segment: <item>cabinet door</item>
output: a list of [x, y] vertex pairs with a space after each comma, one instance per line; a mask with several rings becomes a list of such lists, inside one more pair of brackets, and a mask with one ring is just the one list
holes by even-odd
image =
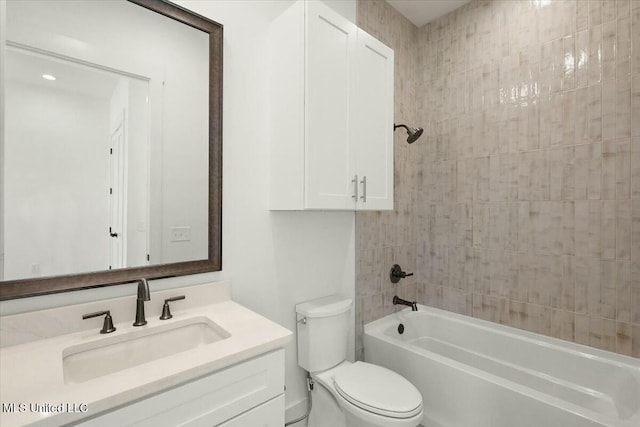
[[356, 203], [352, 198], [354, 189], [349, 175], [351, 168], [350, 162], [352, 158], [349, 152], [350, 113], [349, 102], [353, 70], [352, 65], [356, 42], [356, 29], [355, 25], [320, 2], [307, 2], [306, 30], [305, 107], [305, 209], [353, 209]]
[[393, 152], [394, 68], [394, 51], [362, 30], [357, 31], [356, 74], [352, 108], [353, 125], [351, 141], [356, 158], [355, 170], [358, 175], [359, 184], [357, 210], [393, 210], [393, 193], [394, 161]]
[[[90, 419], [82, 421], [76, 425], [84, 427], [110, 427], [114, 426], [149, 427], [163, 426], [206, 427], [217, 426], [266, 402], [273, 402], [269, 407], [269, 413], [274, 417], [284, 417], [284, 403], [276, 398], [282, 395], [284, 384], [284, 350], [280, 349], [211, 374], [109, 411]], [[276, 424], [263, 424], [270, 426]], [[135, 399], [136, 395], [129, 398]]]

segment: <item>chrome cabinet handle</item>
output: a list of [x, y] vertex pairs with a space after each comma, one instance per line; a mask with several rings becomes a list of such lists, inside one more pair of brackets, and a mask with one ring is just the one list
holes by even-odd
[[367, 189], [366, 184], [367, 186], [366, 176], [363, 176], [361, 183], [363, 187], [363, 195], [360, 197], [365, 204], [366, 202], [366, 195]]
[[355, 193], [352, 197], [357, 203], [358, 197], [358, 176], [357, 173], [351, 181], [354, 185], [355, 189]]

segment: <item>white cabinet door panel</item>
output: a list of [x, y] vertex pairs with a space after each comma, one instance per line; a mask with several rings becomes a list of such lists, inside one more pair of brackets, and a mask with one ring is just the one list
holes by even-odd
[[234, 418], [224, 423], [219, 425], [219, 427], [281, 427], [285, 424], [283, 407], [284, 409], [284, 395], [280, 395], [272, 400], [261, 405]]
[[305, 139], [306, 185], [305, 204], [307, 209], [346, 209], [353, 206], [349, 176], [351, 156], [349, 152], [350, 112], [349, 104], [350, 90], [353, 70], [352, 65], [356, 42], [356, 26], [319, 2], [307, 2], [307, 18], [306, 75], [305, 84], [306, 90]]
[[360, 182], [357, 210], [393, 210], [393, 113], [394, 55], [393, 50], [363, 31], [358, 29], [356, 57], [357, 71], [352, 106], [352, 114], [354, 121], [353, 132], [351, 140], [354, 147], [356, 162], [356, 169]]
[[[284, 350], [278, 350], [225, 369], [119, 408], [78, 424], [84, 427], [96, 427], [129, 426], [144, 427], [171, 426], [208, 427], [218, 425], [282, 394], [284, 387]], [[284, 414], [284, 405], [280, 409]]]

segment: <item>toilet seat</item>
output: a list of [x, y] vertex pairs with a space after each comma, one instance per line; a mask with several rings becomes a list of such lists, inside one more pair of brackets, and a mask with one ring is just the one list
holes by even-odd
[[334, 386], [338, 394], [348, 402], [366, 411], [382, 416], [393, 418], [410, 418], [422, 413], [422, 396], [415, 386], [398, 374], [383, 367], [363, 362], [356, 362], [338, 371], [333, 378]]

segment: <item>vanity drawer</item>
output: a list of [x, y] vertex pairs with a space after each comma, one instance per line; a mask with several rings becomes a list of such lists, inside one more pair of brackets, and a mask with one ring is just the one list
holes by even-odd
[[[216, 426], [247, 411], [283, 394], [284, 386], [284, 350], [277, 350], [174, 388], [77, 424], [86, 427], [139, 426]], [[284, 418], [284, 403], [280, 400], [275, 401], [281, 403], [277, 409], [273, 403], [269, 408], [270, 415], [279, 410]]]
[[284, 395], [281, 395], [263, 404], [219, 425], [218, 427], [281, 427], [285, 424], [283, 406], [284, 408]]

